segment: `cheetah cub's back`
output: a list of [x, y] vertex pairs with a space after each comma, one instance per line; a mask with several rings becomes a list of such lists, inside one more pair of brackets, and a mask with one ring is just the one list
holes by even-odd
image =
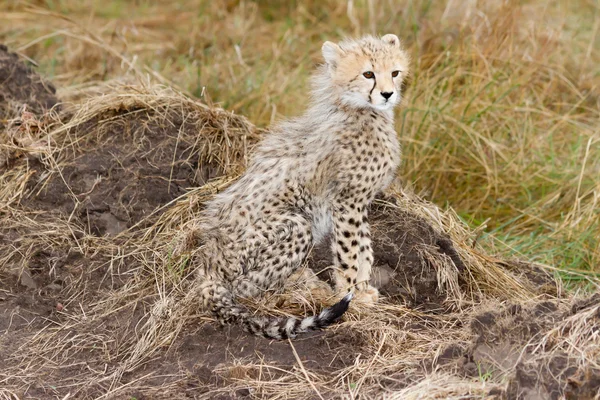
[[[379, 38], [369, 36], [336, 44], [325, 41], [322, 50], [325, 61], [313, 76], [312, 104], [303, 115], [275, 125], [258, 147], [246, 172], [239, 180], [212, 200], [199, 218], [200, 246], [194, 250], [192, 259], [196, 270], [195, 293], [206, 308], [223, 323], [240, 322], [250, 332], [265, 337], [279, 339], [292, 337], [301, 332], [322, 328], [332, 323], [345, 312], [352, 297], [363, 302], [377, 301], [378, 293], [369, 283], [373, 258], [368, 220], [368, 207], [376, 195], [391, 182], [400, 160], [400, 149], [393, 123], [393, 108], [400, 102], [402, 82], [408, 72], [408, 58], [395, 35], [389, 34]], [[301, 266], [313, 244], [317, 243], [331, 235], [335, 288], [344, 297], [338, 303], [316, 315], [302, 319], [290, 318], [279, 319], [256, 315], [239, 303], [236, 299], [260, 296], [264, 291], [280, 288], [289, 276]]]

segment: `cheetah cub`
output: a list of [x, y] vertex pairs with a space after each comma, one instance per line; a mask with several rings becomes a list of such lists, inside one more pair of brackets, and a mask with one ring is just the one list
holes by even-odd
[[[400, 160], [400, 149], [395, 130], [393, 108], [400, 102], [402, 83], [408, 72], [408, 59], [397, 36], [388, 34], [380, 38], [370, 36], [338, 43], [324, 42], [322, 52], [325, 62], [314, 75], [311, 106], [303, 115], [275, 125], [259, 145], [245, 174], [235, 183], [214, 198], [202, 213], [198, 223], [198, 245], [192, 257], [193, 265], [197, 267], [196, 293], [206, 307], [222, 322], [240, 322], [250, 332], [267, 338], [284, 339], [309, 330], [322, 328], [332, 323], [346, 311], [353, 295], [357, 301], [376, 302], [379, 293], [369, 282], [373, 258], [367, 213], [374, 196], [391, 183]], [[338, 303], [316, 315], [302, 319], [290, 318], [280, 319], [254, 315], [235, 299], [257, 297], [266, 290], [279, 288], [301, 266], [312, 246], [324, 240], [330, 234], [336, 290], [345, 295]]]

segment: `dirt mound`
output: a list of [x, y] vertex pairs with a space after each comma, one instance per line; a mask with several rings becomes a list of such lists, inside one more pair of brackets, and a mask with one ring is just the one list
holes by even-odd
[[[440, 274], [446, 273], [457, 285], [461, 275], [465, 270], [465, 266], [448, 236], [436, 230], [423, 218], [404, 210], [393, 204], [380, 199], [374, 203], [369, 212], [374, 252], [373, 283], [388, 300], [405, 304], [422, 309], [443, 311], [451, 305], [445, 302], [450, 294], [439, 280]], [[312, 270], [320, 274], [321, 278], [332, 283], [328, 267], [331, 263], [330, 242], [319, 245], [309, 263]]]
[[59, 102], [55, 96], [56, 91], [53, 85], [49, 82], [43, 79], [28, 66], [20, 60], [16, 54], [9, 52], [6, 46], [0, 44], [0, 130], [5, 128], [4, 121], [17, 117], [26, 105], [26, 110], [37, 115], [42, 115], [55, 106]]
[[[373, 306], [352, 306], [343, 324], [287, 342], [270, 342], [247, 335], [235, 326], [220, 327], [198, 311], [198, 304], [186, 300], [186, 261], [172, 256], [177, 236], [189, 227], [207, 199], [230, 184], [243, 169], [248, 152], [262, 132], [242, 117], [208, 107], [165, 87], [114, 86], [104, 95], [85, 98], [61, 113], [49, 113], [41, 100], [32, 112], [20, 108], [2, 134], [11, 140], [0, 142], [0, 153], [7, 155], [0, 165], [0, 363], [0, 397], [17, 398], [39, 397], [120, 398], [129, 395], [138, 398], [322, 398], [391, 396], [406, 399], [424, 391], [442, 398], [494, 395], [517, 398], [571, 395], [583, 398], [597, 389], [598, 373], [587, 361], [597, 356], [598, 298], [593, 296], [586, 304], [559, 298], [554, 279], [529, 263], [510, 262], [488, 255], [455, 215], [400, 189], [377, 201], [370, 210], [375, 255], [374, 282], [384, 295], [381, 303]], [[300, 279], [281, 292], [269, 294], [252, 306], [274, 315], [307, 315], [333, 300], [329, 286]], [[330, 257], [327, 246], [316, 250], [307, 266], [326, 280]], [[31, 82], [42, 82], [11, 55], [13, 71], [24, 71]], [[32, 85], [20, 98], [36, 99], [43, 85]], [[510, 364], [498, 355], [507, 353]]]
[[512, 399], [594, 399], [600, 389], [600, 369], [597, 364], [582, 358], [583, 354], [599, 356], [592, 337], [600, 326], [600, 296], [597, 294], [586, 299], [567, 302], [554, 299], [524, 304], [505, 304], [500, 307], [495, 306], [487, 311], [475, 311], [467, 327], [474, 339], [465, 347], [450, 344], [433, 363], [435, 368], [454, 368], [466, 377], [479, 378], [490, 380], [500, 378], [509, 382], [505, 388], [496, 388], [489, 393]]
[[[50, 128], [52, 145], [62, 147], [52, 149], [51, 154], [28, 154], [27, 174], [32, 174], [25, 187], [25, 195], [21, 199], [21, 205], [30, 209], [60, 212], [80, 221], [87, 231], [95, 235], [115, 235], [146, 219], [158, 208], [183, 195], [189, 188], [205, 184], [208, 180], [223, 174], [226, 168], [232, 170], [240, 167], [239, 154], [226, 154], [224, 159], [219, 158], [219, 147], [248, 145], [246, 140], [253, 132], [245, 132], [246, 125], [240, 122], [241, 118], [203, 107], [191, 102], [175, 104], [157, 94], [150, 102], [144, 102], [143, 93], [134, 99], [127, 95], [103, 98], [100, 104], [87, 103], [88, 109], [81, 109], [63, 125], [57, 120], [44, 124], [39, 120], [34, 134], [41, 139]], [[229, 132], [228, 144], [219, 134], [225, 131]], [[13, 137], [22, 136], [23, 132], [12, 132]]]
[[[16, 149], [20, 144], [18, 138], [13, 138], [7, 129], [10, 125], [19, 130], [22, 124], [28, 125], [31, 121], [35, 121], [52, 109], [59, 111], [58, 101], [55, 95], [56, 91], [53, 85], [40, 77], [14, 53], [9, 52], [6, 46], [0, 44], [0, 167], [7, 163], [15, 155]], [[23, 138], [26, 142], [30, 138]]]
[[165, 205], [185, 193], [188, 188], [201, 185], [224, 172], [217, 162], [200, 163], [198, 147], [204, 145], [197, 137], [203, 122], [188, 109], [170, 116], [169, 124], [162, 123], [156, 116], [161, 110], [124, 105], [117, 110], [101, 115], [73, 128], [69, 133], [78, 137], [94, 132], [93, 138], [71, 155], [60, 156], [66, 161], [59, 174], [55, 174], [49, 179], [43, 175], [46, 168], [42, 162], [31, 162], [30, 166], [34, 176], [28, 183], [26, 190], [34, 195], [25, 197], [21, 203], [27, 208], [59, 211], [66, 215], [75, 215], [92, 234], [101, 236], [105, 234], [116, 235], [147, 217], [160, 206]]

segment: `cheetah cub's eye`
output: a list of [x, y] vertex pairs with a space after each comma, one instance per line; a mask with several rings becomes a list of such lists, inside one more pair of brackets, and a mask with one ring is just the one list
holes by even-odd
[[363, 75], [365, 78], [370, 79], [374, 78], [374, 73], [371, 71], [366, 71], [368, 72], [364, 72]]
[[397, 71], [393, 71], [392, 73], [392, 77], [394, 77], [394, 78], [398, 76], [399, 72], [400, 71], [395, 70]]

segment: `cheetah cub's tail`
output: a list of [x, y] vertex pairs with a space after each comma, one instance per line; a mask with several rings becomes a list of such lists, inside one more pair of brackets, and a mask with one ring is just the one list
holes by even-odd
[[243, 321], [245, 329], [250, 333], [267, 338], [282, 340], [280, 339], [294, 338], [297, 334], [313, 330], [318, 330], [329, 326], [342, 316], [347, 310], [353, 295], [352, 291], [337, 303], [330, 307], [323, 309], [319, 314], [301, 319], [293, 317], [283, 319], [279, 318], [257, 317], [248, 317]]
[[241, 323], [245, 330], [255, 335], [273, 339], [283, 339], [292, 338], [300, 333], [324, 328], [330, 325], [342, 316], [348, 309], [353, 293], [349, 293], [337, 303], [330, 307], [323, 309], [319, 314], [301, 319], [293, 318], [275, 318], [255, 315], [243, 305], [236, 301], [231, 291], [218, 281], [203, 276], [195, 290], [189, 294], [193, 298], [200, 299], [205, 309], [209, 310], [222, 323]]

